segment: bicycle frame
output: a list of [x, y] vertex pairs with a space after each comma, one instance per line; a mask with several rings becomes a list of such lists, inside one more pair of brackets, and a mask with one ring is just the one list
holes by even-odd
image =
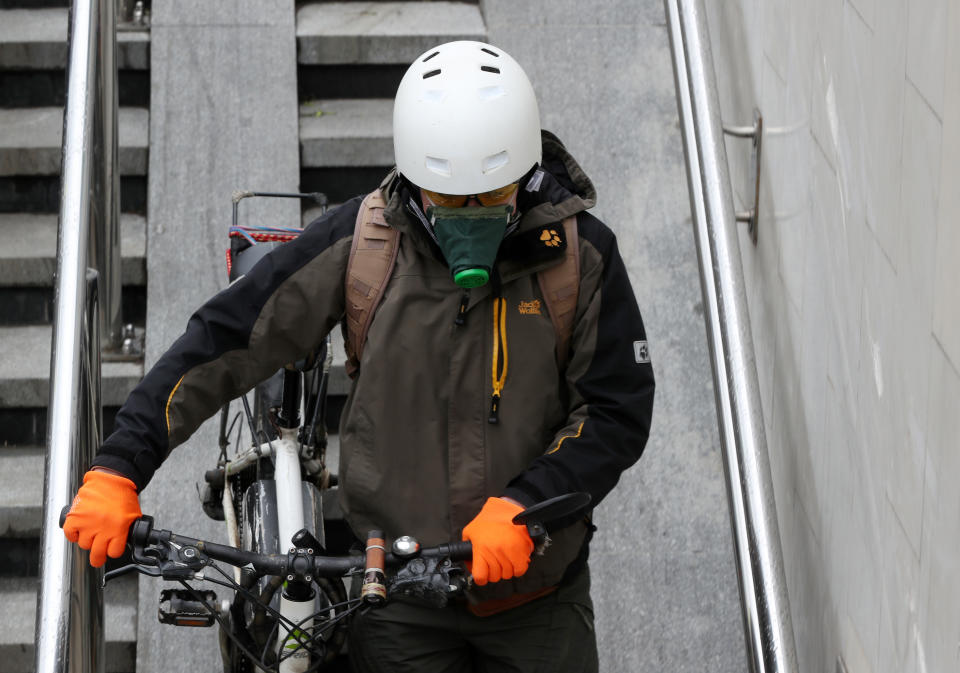
[[[244, 400], [251, 437], [264, 439], [227, 460], [227, 406], [223, 411], [221, 426], [221, 462], [217, 465], [223, 480], [222, 508], [230, 545], [240, 548], [241, 537], [235, 503], [237, 494], [231, 481], [264, 459], [272, 459], [272, 480], [252, 482], [261, 485], [252, 491], [241, 481], [243, 492], [239, 494], [244, 508], [243, 537], [251, 536], [251, 545], [258, 537], [268, 545], [263, 551], [285, 555], [299, 546], [320, 548], [308, 551], [321, 553], [324, 542], [322, 514], [318, 507], [318, 494], [309, 483], [309, 475], [322, 469], [322, 451], [318, 461], [312, 441], [318, 422], [323, 423], [322, 414], [313, 414], [313, 420], [303, 429], [300, 424], [301, 404], [307, 404], [305, 411], [318, 410], [324, 382], [329, 366], [329, 356], [323, 359], [324, 365], [317, 389], [305, 398], [301, 395], [301, 372], [294, 369], [283, 369], [282, 401], [273, 397], [276, 392], [257, 391], [253, 415]], [[317, 595], [310, 587], [311, 578], [288, 576], [278, 578], [284, 580], [279, 598], [277, 632], [272, 651], [279, 661], [278, 673], [301, 673], [310, 669], [312, 664], [310, 650], [301, 646], [303, 642], [312, 640]], [[264, 406], [272, 406], [274, 401], [281, 403], [270, 414], [270, 424], [277, 435], [272, 440], [259, 429], [253, 417], [258, 415], [262, 423]], [[300, 530], [314, 531], [318, 539], [308, 544], [294, 544], [293, 539]], [[234, 565], [233, 578], [241, 585], [242, 571]], [[278, 545], [275, 550], [269, 542], [275, 534]]]
[[[302, 489], [303, 476], [300, 451], [303, 445], [298, 439], [300, 392], [299, 382], [292, 384], [291, 371], [285, 372], [281, 418], [280, 436], [246, 452], [240, 461], [224, 465], [223, 511], [231, 545], [239, 546], [238, 525], [229, 478], [265, 456], [273, 456], [277, 519], [280, 545], [279, 553], [286, 552], [294, 535], [305, 526]], [[231, 244], [231, 251], [228, 255], [228, 276], [233, 280], [279, 242], [295, 238], [300, 232], [294, 229], [264, 231], [248, 230], [238, 225], [239, 204], [243, 199], [254, 197], [312, 199], [326, 212], [327, 198], [323, 193], [302, 194], [255, 192], [237, 192], [233, 198], [233, 215], [230, 237], [244, 240], [253, 246], [245, 252]], [[310, 668], [310, 653], [297, 646], [304, 635], [311, 636], [314, 599], [305, 592], [296, 600], [287, 593], [286, 584], [280, 599], [280, 615], [290, 622], [281, 621], [277, 637], [275, 653], [278, 657], [289, 644], [293, 654], [280, 662], [279, 673], [300, 673]], [[326, 351], [324, 379], [329, 368], [332, 355], [328, 336]], [[247, 414], [252, 436], [257, 437], [248, 408]], [[285, 625], [300, 624], [300, 633], [295, 633]], [[240, 569], [234, 568], [234, 578], [240, 583]], [[223, 443], [225, 423], [220, 429]], [[313, 435], [314, 427], [311, 423], [308, 434]], [[322, 400], [317, 399], [315, 403], [319, 409]], [[318, 420], [315, 407], [314, 423]], [[317, 392], [325, 396], [325, 389]], [[270, 243], [258, 246], [261, 241]]]

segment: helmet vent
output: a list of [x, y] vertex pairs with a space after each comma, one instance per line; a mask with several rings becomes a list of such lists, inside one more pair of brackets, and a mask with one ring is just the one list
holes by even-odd
[[498, 153], [487, 157], [482, 160], [481, 170], [485, 174], [491, 173], [509, 163], [509, 156], [507, 151], [502, 151]]
[[491, 86], [480, 88], [478, 92], [480, 99], [486, 101], [495, 99], [505, 95], [506, 92], [502, 86], [497, 85], [495, 86]]
[[423, 75], [423, 79], [426, 79], [440, 74], [442, 70], [438, 69], [436, 69], [426, 73]]
[[452, 174], [450, 163], [449, 161], [445, 159], [428, 156], [427, 155], [425, 163], [427, 169], [436, 174], [446, 177], [450, 177]]
[[483, 65], [481, 68], [482, 71], [494, 73], [499, 74], [501, 72], [499, 68], [492, 66]]
[[422, 62], [426, 62], [430, 60], [441, 53], [438, 51], [434, 51], [434, 52], [422, 60]]
[[485, 48], [481, 48], [481, 52], [482, 51], [495, 57], [499, 57], [501, 56], [497, 53], [489, 49]]

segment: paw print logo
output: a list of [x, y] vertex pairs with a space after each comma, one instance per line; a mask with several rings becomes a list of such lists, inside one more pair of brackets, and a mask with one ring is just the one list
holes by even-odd
[[547, 247], [559, 247], [561, 243], [561, 240], [556, 230], [552, 229], [544, 229], [540, 235], [540, 239]]

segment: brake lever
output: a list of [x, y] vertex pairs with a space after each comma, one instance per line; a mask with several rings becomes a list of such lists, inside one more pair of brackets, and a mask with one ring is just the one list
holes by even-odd
[[513, 524], [526, 526], [529, 535], [534, 543], [536, 552], [541, 555], [549, 542], [547, 525], [579, 513], [586, 511], [591, 501], [591, 496], [584, 492], [574, 492], [549, 499], [526, 508], [512, 519]]
[[166, 553], [163, 548], [156, 546], [145, 547], [138, 544], [131, 544], [131, 557], [136, 564], [145, 566], [160, 567], [164, 561]]
[[138, 572], [141, 574], [153, 577], [157, 577], [161, 576], [161, 571], [157, 568], [150, 568], [135, 564], [129, 564], [105, 573], [102, 581], [101, 588], [105, 587], [107, 582], [132, 572]]

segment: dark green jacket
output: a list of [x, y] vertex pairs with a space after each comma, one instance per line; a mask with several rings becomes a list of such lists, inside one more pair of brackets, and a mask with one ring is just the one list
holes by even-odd
[[[527, 504], [572, 491], [587, 491], [598, 504], [642, 453], [649, 434], [654, 384], [641, 317], [612, 231], [585, 211], [596, 201], [593, 185], [555, 137], [544, 133], [544, 167], [520, 190], [520, 226], [505, 239], [497, 264], [506, 311], [507, 373], [497, 424], [489, 423], [494, 330], [491, 285], [470, 291], [465, 324], [455, 325], [463, 291], [455, 285], [406, 183], [392, 172], [383, 183], [387, 223], [401, 232], [398, 261], [369, 331], [360, 367], [341, 419], [341, 505], [356, 534], [377, 527], [392, 537], [411, 533], [427, 546], [457, 538], [489, 496], [507, 495]], [[313, 349], [344, 316], [344, 279], [360, 198], [353, 199], [310, 225], [303, 235], [262, 259], [248, 274], [211, 299], [192, 316], [186, 330], [135, 389], [117, 417], [116, 430], [106, 441], [94, 463], [119, 470], [143, 488], [167, 455], [226, 401]], [[581, 281], [568, 365], [561, 369], [554, 350], [556, 335], [538, 286], [536, 272], [560, 260], [537, 255], [529, 231], [577, 214]], [[551, 532], [554, 542], [521, 579], [492, 585], [484, 597], [498, 597], [558, 583], [568, 565], [580, 554], [588, 523], [582, 518], [564, 529]]]

